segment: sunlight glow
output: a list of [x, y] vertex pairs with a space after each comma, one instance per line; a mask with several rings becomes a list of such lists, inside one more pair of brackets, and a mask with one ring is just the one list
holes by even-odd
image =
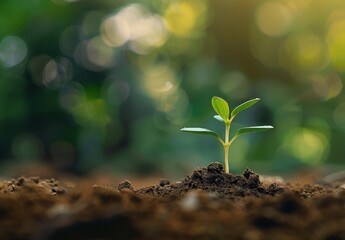
[[167, 36], [167, 31], [163, 22], [163, 19], [158, 15], [150, 14], [146, 8], [139, 4], [131, 4], [121, 10], [116, 14], [107, 18], [102, 24], [101, 29], [102, 40], [108, 45], [114, 47], [119, 47], [127, 43], [129, 43], [131, 49], [136, 52], [141, 54], [146, 52], [149, 48], [155, 48], [159, 47], [165, 43]]

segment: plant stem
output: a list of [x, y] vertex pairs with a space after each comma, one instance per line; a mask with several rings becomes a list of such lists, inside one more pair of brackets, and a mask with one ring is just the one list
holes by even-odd
[[228, 173], [229, 173], [229, 167], [228, 158], [229, 146], [230, 146], [229, 142], [230, 126], [230, 122], [226, 122], [228, 123], [225, 123], [225, 141], [223, 147], [224, 145], [224, 158], [225, 172]]
[[228, 144], [229, 143], [229, 139], [230, 125], [229, 123], [225, 123], [225, 144]]
[[224, 155], [225, 171], [227, 173], [229, 173], [229, 168], [228, 157], [229, 147], [228, 145], [224, 145]]

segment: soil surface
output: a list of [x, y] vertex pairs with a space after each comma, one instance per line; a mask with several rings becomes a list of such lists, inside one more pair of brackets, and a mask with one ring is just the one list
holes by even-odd
[[0, 182], [0, 239], [139, 239], [241, 239], [245, 240], [276, 239], [317, 239], [332, 240], [345, 239], [345, 185], [341, 182], [324, 185], [301, 185], [261, 180], [259, 175], [248, 169], [240, 176], [224, 173], [221, 163], [213, 163], [206, 167], [195, 171], [180, 181], [171, 183], [167, 180], [160, 181], [157, 185], [135, 190], [129, 181], [122, 182], [117, 186], [94, 185], [90, 186], [59, 182], [53, 179], [41, 179], [37, 177], [25, 177]]

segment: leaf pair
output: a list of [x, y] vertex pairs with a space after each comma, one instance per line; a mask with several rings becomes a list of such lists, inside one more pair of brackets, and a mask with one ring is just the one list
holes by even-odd
[[[211, 130], [205, 128], [193, 127], [186, 127], [181, 129], [182, 132], [187, 132], [197, 134], [208, 135], [214, 137], [219, 141], [222, 143], [224, 143], [222, 139], [219, 137], [217, 133]], [[255, 132], [265, 131], [273, 128], [273, 127], [269, 125], [264, 125], [266, 126], [256, 126], [240, 128], [234, 137], [235, 139], [241, 135], [243, 134]]]
[[[257, 103], [260, 99], [258, 98], [252, 99], [243, 103], [238, 106], [230, 113], [230, 109], [228, 103], [223, 99], [219, 97], [213, 97], [211, 101], [212, 105], [214, 109], [218, 115], [215, 115], [214, 118], [219, 121], [223, 122], [227, 125], [230, 125], [232, 121], [237, 115], [239, 113], [247, 109]], [[225, 141], [222, 140], [217, 133], [211, 130], [205, 128], [193, 127], [181, 128], [181, 132], [188, 132], [190, 133], [208, 135], [216, 138], [220, 143], [224, 144]], [[231, 141], [232, 142], [238, 137], [243, 134], [255, 132], [265, 131], [273, 128], [272, 126], [266, 125], [264, 126], [255, 126], [242, 128], [238, 130], [236, 134]]]
[[215, 115], [214, 118], [219, 121], [224, 122], [230, 122], [235, 118], [237, 114], [246, 109], [247, 109], [257, 103], [260, 99], [258, 98], [252, 99], [241, 104], [234, 109], [231, 113], [231, 115], [229, 119], [230, 109], [228, 103], [223, 99], [219, 97], [213, 97], [211, 101], [212, 105], [214, 109], [218, 115]]

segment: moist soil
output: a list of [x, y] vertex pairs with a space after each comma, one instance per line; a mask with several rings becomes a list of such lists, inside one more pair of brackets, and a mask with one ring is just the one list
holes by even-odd
[[256, 173], [248, 169], [241, 175], [226, 174], [220, 163], [212, 163], [207, 167], [196, 170], [180, 181], [174, 183], [164, 179], [156, 185], [135, 190], [129, 181], [122, 182], [117, 186], [92, 185], [88, 186], [61, 182], [51, 179], [42, 179], [38, 177], [24, 177], [0, 182], [0, 239], [140, 239], [241, 239], [245, 240], [276, 239], [319, 239], [332, 240], [345, 239], [345, 187], [340, 183], [324, 185], [304, 185], [285, 183], [278, 183], [264, 180]]

